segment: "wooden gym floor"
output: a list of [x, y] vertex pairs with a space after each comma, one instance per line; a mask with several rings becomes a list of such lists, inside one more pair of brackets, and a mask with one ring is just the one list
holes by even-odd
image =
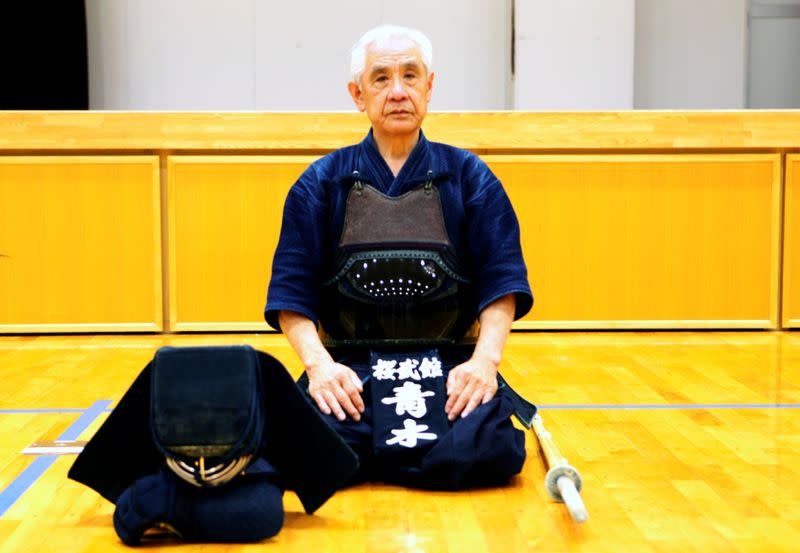
[[[285, 494], [286, 523], [278, 537], [256, 545], [166, 545], [151, 548], [214, 551], [264, 550], [310, 552], [401, 551], [405, 552], [538, 551], [703, 551], [799, 551], [800, 545], [800, 333], [777, 332], [605, 333], [517, 333], [511, 336], [502, 372], [515, 388], [541, 406], [541, 413], [563, 454], [581, 471], [584, 481], [583, 497], [591, 516], [584, 525], [574, 525], [563, 506], [548, 499], [542, 485], [545, 469], [533, 434], [527, 436], [529, 456], [522, 474], [504, 488], [458, 493], [433, 493], [369, 484], [340, 492], [313, 516], [306, 516], [294, 494]], [[111, 525], [113, 505], [65, 477], [74, 456], [23, 455], [20, 451], [38, 441], [88, 439], [157, 348], [163, 345], [200, 345], [247, 343], [276, 355], [296, 376], [301, 366], [280, 335], [232, 335], [76, 336], [0, 337], [0, 552], [57, 551], [62, 553], [124, 550]]]

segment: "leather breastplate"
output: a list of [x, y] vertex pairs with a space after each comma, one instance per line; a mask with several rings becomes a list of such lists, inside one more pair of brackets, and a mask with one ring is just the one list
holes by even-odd
[[472, 340], [465, 337], [475, 321], [470, 281], [460, 265], [446, 230], [439, 193], [430, 180], [400, 197], [389, 197], [372, 187], [361, 183], [356, 173], [347, 201], [342, 234], [334, 258], [334, 271], [324, 283], [320, 324], [323, 341], [331, 345], [389, 345], [409, 343], [459, 343]]

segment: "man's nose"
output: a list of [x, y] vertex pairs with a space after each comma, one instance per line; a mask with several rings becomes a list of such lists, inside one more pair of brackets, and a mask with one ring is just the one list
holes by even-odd
[[391, 97], [396, 100], [405, 98], [407, 96], [407, 92], [405, 88], [401, 78], [398, 76], [393, 79], [390, 91]]

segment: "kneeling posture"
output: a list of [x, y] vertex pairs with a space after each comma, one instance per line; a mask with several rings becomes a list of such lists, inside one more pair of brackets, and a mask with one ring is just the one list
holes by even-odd
[[512, 321], [528, 313], [533, 301], [522, 256], [518, 221], [501, 183], [475, 154], [427, 139], [421, 129], [434, 84], [431, 43], [420, 31], [383, 25], [366, 33], [352, 50], [349, 91], [357, 108], [368, 116], [372, 126], [363, 142], [334, 152], [313, 163], [292, 187], [285, 202], [280, 240], [275, 253], [265, 312], [267, 323], [284, 332], [307, 369], [302, 384], [331, 425], [360, 456], [360, 478], [374, 478], [415, 486], [453, 489], [502, 482], [520, 470], [524, 461], [523, 434], [511, 427], [512, 400], [498, 390], [498, 367]]

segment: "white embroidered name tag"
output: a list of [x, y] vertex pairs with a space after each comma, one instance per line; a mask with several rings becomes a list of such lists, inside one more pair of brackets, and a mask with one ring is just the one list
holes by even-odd
[[446, 399], [444, 377], [441, 361], [435, 349], [423, 352], [405, 353], [371, 353], [372, 389], [374, 416], [373, 441], [377, 454], [389, 455], [412, 449], [428, 450], [449, 427], [444, 410]]

